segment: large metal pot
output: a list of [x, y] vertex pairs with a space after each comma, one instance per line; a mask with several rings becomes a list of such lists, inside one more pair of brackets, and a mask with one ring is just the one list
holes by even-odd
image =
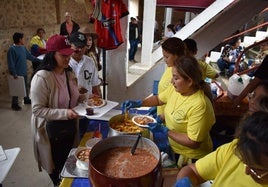
[[157, 163], [152, 171], [142, 176], [135, 178], [117, 178], [108, 176], [104, 174], [97, 170], [92, 161], [95, 157], [97, 157], [103, 153], [103, 152], [112, 148], [121, 147], [132, 147], [137, 139], [137, 135], [119, 135], [117, 136], [109, 137], [97, 143], [92, 149], [90, 154], [89, 169], [89, 177], [91, 182], [94, 187], [152, 187], [159, 187], [162, 185], [161, 166], [161, 155], [159, 150], [157, 146], [154, 142], [149, 139], [142, 137], [139, 142], [137, 147], [143, 149], [147, 150], [157, 159]]
[[[129, 134], [132, 135], [139, 134], [138, 132], [134, 133], [126, 132], [119, 131], [112, 128], [111, 125], [112, 124], [116, 123], [120, 123], [124, 122], [125, 118], [125, 115], [123, 114], [118, 114], [120, 115], [116, 115], [112, 117], [109, 121], [109, 132], [108, 136], [112, 136], [125, 135]], [[150, 138], [150, 131], [148, 129], [144, 128], [143, 127], [143, 131], [141, 133], [143, 137]], [[135, 115], [133, 115], [129, 114], [128, 117], [130, 119]]]

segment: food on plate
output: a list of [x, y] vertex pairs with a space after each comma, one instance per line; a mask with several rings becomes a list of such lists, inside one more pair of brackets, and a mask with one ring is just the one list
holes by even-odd
[[94, 115], [94, 109], [90, 108], [86, 108], [86, 115]]
[[136, 122], [138, 124], [143, 125], [147, 125], [148, 123], [152, 123], [156, 121], [152, 118], [147, 116], [134, 116], [133, 118], [134, 122]]
[[90, 149], [85, 149], [81, 150], [81, 151], [76, 154], [78, 155], [76, 155], [79, 160], [89, 163], [89, 161]]
[[94, 106], [99, 107], [104, 105], [105, 103], [105, 102], [102, 98], [94, 96], [94, 97], [88, 99], [88, 105], [90, 106]]
[[144, 131], [144, 129], [136, 125], [130, 120], [128, 119], [129, 120], [125, 120], [121, 122], [113, 123], [111, 124], [111, 128], [118, 131], [122, 132], [133, 133], [138, 133]]
[[134, 178], [138, 177], [143, 176], [150, 172], [155, 168], [158, 163], [158, 160], [147, 150], [139, 148], [137, 148], [134, 155], [130, 154], [131, 147], [117, 147], [106, 150], [93, 159], [91, 162], [96, 169], [98, 171], [102, 173], [111, 177], [120, 178]]

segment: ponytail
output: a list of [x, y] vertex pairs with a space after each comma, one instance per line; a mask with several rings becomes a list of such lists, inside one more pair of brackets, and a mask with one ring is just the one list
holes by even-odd
[[210, 85], [203, 80], [202, 80], [199, 85], [200, 85], [200, 89], [202, 89], [203, 90], [205, 95], [208, 97], [212, 104], [212, 105], [214, 109], [214, 102], [213, 95], [212, 94]]

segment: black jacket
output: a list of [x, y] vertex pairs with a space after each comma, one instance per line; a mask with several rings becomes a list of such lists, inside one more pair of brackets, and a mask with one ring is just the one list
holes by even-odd
[[[60, 35], [66, 36], [67, 35], [68, 36], [69, 35], [66, 28], [66, 21], [62, 23], [60, 27]], [[72, 33], [77, 31], [81, 28], [80, 27], [76, 22], [72, 21], [73, 23], [73, 28]]]

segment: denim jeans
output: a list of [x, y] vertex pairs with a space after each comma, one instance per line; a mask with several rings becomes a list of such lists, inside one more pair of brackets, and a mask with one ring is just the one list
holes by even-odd
[[221, 72], [224, 72], [226, 68], [227, 69], [228, 69], [229, 74], [232, 75], [234, 71], [235, 65], [235, 63], [233, 62], [228, 62], [224, 60], [221, 58], [219, 60], [218, 58], [217, 64]]
[[130, 44], [129, 56], [129, 60], [134, 60], [135, 55], [137, 51], [138, 45], [139, 40], [137, 39], [133, 39], [135, 40], [129, 40]]

